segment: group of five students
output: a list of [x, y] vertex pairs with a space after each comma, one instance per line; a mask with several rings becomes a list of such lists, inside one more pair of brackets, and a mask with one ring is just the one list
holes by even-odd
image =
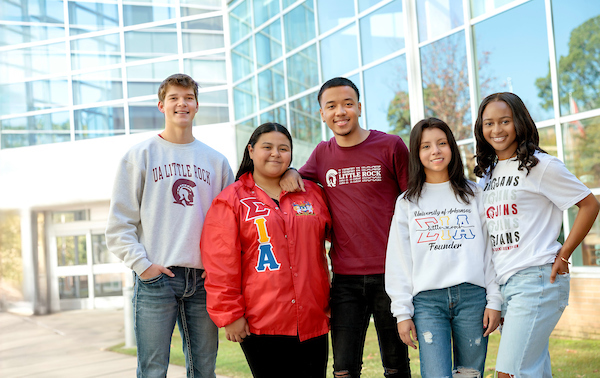
[[[483, 100], [474, 129], [477, 142], [477, 175], [482, 178], [480, 187], [466, 179], [457, 144], [449, 127], [441, 120], [431, 118], [420, 121], [410, 132], [410, 154], [400, 137], [360, 127], [359, 91], [349, 79], [335, 77], [324, 84], [318, 94], [321, 117], [335, 137], [319, 144], [301, 169], [291, 168], [293, 146], [290, 132], [278, 123], [266, 123], [253, 130], [235, 179], [224, 157], [192, 137], [192, 120], [198, 109], [196, 83], [188, 75], [176, 74], [166, 79], [159, 90], [159, 110], [165, 114], [165, 131], [129, 150], [117, 172], [106, 235], [109, 248], [134, 271], [134, 320], [138, 351], [138, 376], [164, 376], [168, 367], [170, 339], [176, 321], [182, 335], [188, 377], [214, 377], [218, 327], [224, 327], [227, 340], [239, 342], [254, 376], [326, 377], [329, 333], [331, 329], [334, 377], [360, 377], [366, 332], [372, 315], [377, 332], [385, 377], [410, 377], [407, 347], [419, 341], [422, 377], [483, 376], [488, 336], [504, 319], [497, 372], [517, 377], [551, 376], [547, 341], [565, 307], [569, 292], [568, 259], [592, 226], [598, 211], [598, 201], [560, 162], [539, 148], [537, 129], [521, 100], [511, 92], [492, 95]], [[562, 221], [562, 211], [576, 204], [580, 209], [572, 229], [563, 246], [556, 242]], [[331, 279], [325, 249], [325, 240], [330, 240]]]

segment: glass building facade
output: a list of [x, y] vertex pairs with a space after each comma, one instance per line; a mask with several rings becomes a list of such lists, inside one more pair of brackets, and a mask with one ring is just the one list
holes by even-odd
[[[600, 89], [600, 2], [580, 0], [304, 0], [236, 0], [228, 3], [231, 50], [234, 120], [239, 143], [244, 143], [252, 129], [265, 121], [275, 121], [287, 125], [300, 148], [300, 154], [295, 153], [294, 166], [301, 166], [317, 143], [332, 136], [320, 117], [316, 96], [321, 84], [332, 77], [343, 76], [354, 81], [361, 93], [363, 127], [400, 135], [408, 143], [411, 126], [424, 117], [435, 117], [445, 120], [451, 127], [459, 144], [469, 176], [473, 179], [475, 143], [472, 129], [480, 101], [489, 94], [502, 91], [512, 91], [522, 98], [537, 124], [543, 149], [562, 159], [570, 170], [600, 197]], [[598, 220], [583, 243], [573, 255], [573, 262], [579, 271], [596, 272], [600, 264], [600, 224]], [[565, 213], [565, 232], [569, 229], [576, 213], [576, 207]]]

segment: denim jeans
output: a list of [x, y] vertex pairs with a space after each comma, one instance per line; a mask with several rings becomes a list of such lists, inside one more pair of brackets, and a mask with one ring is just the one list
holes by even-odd
[[549, 350], [549, 337], [559, 320], [568, 303], [570, 284], [570, 274], [557, 275], [556, 280], [553, 284], [549, 282], [552, 264], [541, 265], [524, 269], [511, 276], [505, 284], [500, 286], [503, 299], [502, 314], [504, 321], [501, 332], [501, 338], [496, 365], [496, 371], [513, 375], [518, 378], [552, 378]]
[[298, 336], [262, 335], [256, 335], [252, 334], [244, 339], [240, 345], [245, 355], [254, 378], [268, 378], [276, 376], [292, 378], [325, 378], [326, 374], [328, 355], [328, 334], [323, 335], [300, 342]]
[[[414, 313], [413, 319], [416, 329], [419, 347], [421, 374], [422, 378], [435, 377], [452, 377], [453, 371], [460, 370], [478, 371], [483, 378], [488, 339], [483, 337], [483, 320], [486, 303], [486, 289], [466, 282], [449, 288], [424, 291], [413, 297]], [[452, 354], [454, 354], [454, 370], [453, 367]]]
[[400, 340], [397, 330], [397, 323], [390, 310], [391, 300], [385, 291], [383, 274], [379, 275], [347, 275], [333, 274], [330, 305], [331, 309], [331, 320], [332, 342], [334, 362], [334, 375], [339, 376], [358, 378], [361, 374], [364, 345], [366, 333], [372, 314], [374, 319], [384, 371], [384, 377], [411, 377], [407, 346]]
[[176, 321], [181, 335], [188, 377], [201, 378], [207, 377], [214, 378], [218, 341], [218, 329], [209, 317], [206, 308], [206, 293], [204, 287], [204, 281], [201, 277], [203, 270], [179, 267], [169, 267], [176, 276], [172, 278], [162, 274], [151, 279], [143, 280], [134, 273], [134, 294], [133, 298], [134, 324], [137, 346], [138, 362], [137, 377], [165, 377], [168, 368], [171, 339]]

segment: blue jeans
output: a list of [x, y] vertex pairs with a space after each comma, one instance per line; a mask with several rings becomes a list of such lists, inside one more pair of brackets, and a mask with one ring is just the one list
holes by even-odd
[[204, 281], [201, 277], [203, 270], [179, 267], [169, 267], [176, 276], [172, 278], [163, 274], [147, 280], [140, 279], [134, 272], [134, 294], [133, 298], [134, 324], [137, 346], [138, 362], [137, 377], [165, 377], [169, 363], [171, 339], [175, 324], [177, 321], [182, 340], [184, 354], [186, 359], [187, 377], [202, 378], [206, 377], [214, 378], [218, 341], [218, 329], [209, 317], [206, 308], [206, 293], [204, 287]]
[[501, 338], [496, 365], [496, 370], [520, 378], [552, 377], [549, 350], [549, 338], [568, 303], [570, 284], [570, 278], [569, 274], [557, 275], [555, 283], [549, 283], [552, 264], [541, 265], [524, 269], [511, 276], [505, 284], [500, 286], [503, 299], [502, 314], [504, 321], [501, 332]]
[[391, 301], [384, 288], [384, 275], [347, 275], [333, 274], [330, 305], [331, 315], [332, 345], [334, 361], [334, 376], [359, 378], [361, 374], [364, 345], [366, 333], [372, 313], [374, 319], [384, 371], [384, 377], [411, 377], [407, 346], [400, 340], [397, 330], [397, 323], [390, 310]]
[[[435, 377], [452, 377], [453, 371], [467, 369], [471, 371], [478, 371], [483, 378], [488, 339], [483, 337], [483, 320], [486, 303], [486, 289], [466, 282], [449, 288], [425, 291], [419, 293], [413, 298], [414, 310], [413, 320], [415, 325], [418, 341], [421, 366], [421, 374], [422, 378]], [[453, 369], [452, 352], [454, 356], [454, 367]]]

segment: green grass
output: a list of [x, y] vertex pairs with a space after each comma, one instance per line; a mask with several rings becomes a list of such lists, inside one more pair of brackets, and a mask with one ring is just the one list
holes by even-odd
[[[600, 377], [600, 340], [579, 340], [550, 338], [550, 352], [552, 359], [553, 378], [569, 378]], [[251, 374], [242, 351], [238, 344], [226, 340], [221, 330], [219, 349], [217, 360], [217, 374], [235, 378], [252, 378]], [[376, 334], [372, 322], [367, 333], [363, 359], [362, 377], [381, 377], [383, 372]], [[500, 337], [499, 333], [495, 332], [490, 336], [486, 366], [485, 378], [493, 378], [496, 359]], [[171, 352], [171, 363], [184, 366], [185, 364], [181, 347], [181, 340], [178, 331], [174, 331]], [[418, 352], [409, 348], [411, 363], [412, 377], [420, 377], [420, 372]], [[120, 344], [110, 349], [117, 352], [136, 356], [135, 349], [126, 349]], [[332, 354], [330, 346], [328, 373], [330, 377], [332, 370]]]

